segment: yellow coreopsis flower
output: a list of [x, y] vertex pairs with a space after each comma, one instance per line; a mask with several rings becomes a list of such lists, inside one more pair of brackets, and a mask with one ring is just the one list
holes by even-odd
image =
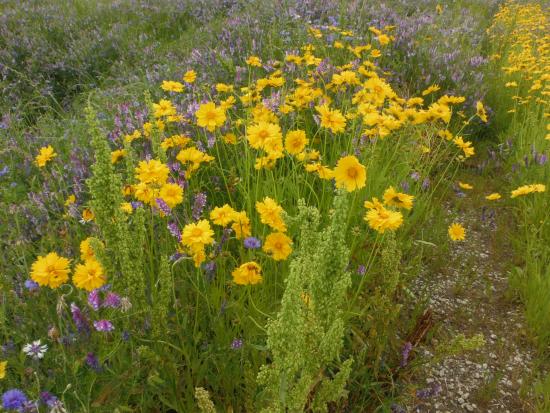
[[187, 83], [191, 84], [191, 83], [195, 82], [197, 75], [195, 71], [193, 70], [188, 70], [183, 76], [183, 80]]
[[412, 209], [414, 197], [415, 196], [398, 192], [391, 186], [384, 192], [383, 197], [385, 204], [389, 206], [393, 206], [406, 209], [408, 210]]
[[282, 217], [283, 209], [276, 201], [268, 197], [266, 197], [261, 201], [256, 202], [256, 211], [260, 214], [260, 218], [261, 222], [280, 232], [286, 232], [287, 228]]
[[372, 202], [369, 201], [365, 202], [365, 206], [368, 210], [363, 220], [367, 221], [370, 227], [380, 233], [384, 233], [387, 229], [393, 231], [399, 228], [403, 223], [403, 216], [400, 212], [391, 210], [386, 208], [379, 202], [377, 198], [373, 198]]
[[501, 195], [498, 193], [493, 193], [491, 194], [486, 196], [485, 199], [490, 200], [490, 201], [497, 200], [501, 199]]
[[280, 126], [275, 123], [261, 121], [256, 124], [250, 126], [247, 129], [246, 137], [251, 147], [257, 149], [262, 149], [268, 152], [280, 152], [282, 149], [282, 134]]
[[329, 108], [327, 104], [315, 107], [320, 116], [320, 122], [321, 126], [330, 129], [333, 133], [344, 132], [346, 125], [346, 119], [339, 110], [335, 109], [334, 110]]
[[364, 187], [366, 182], [366, 169], [354, 155], [349, 155], [339, 159], [335, 168], [334, 169], [334, 176], [337, 188], [345, 188], [348, 193]]
[[257, 67], [261, 67], [262, 66], [262, 62], [260, 58], [256, 56], [251, 56], [246, 59], [246, 63], [251, 66]]
[[226, 204], [221, 207], [217, 207], [213, 209], [210, 213], [210, 219], [215, 225], [219, 225], [225, 227], [233, 222], [235, 211], [232, 207]]
[[488, 121], [488, 119], [486, 111], [482, 102], [480, 101], [479, 100], [476, 104], [476, 113], [479, 118], [484, 122], [487, 123]]
[[226, 114], [224, 109], [216, 106], [213, 102], [208, 102], [200, 106], [196, 113], [197, 123], [198, 126], [206, 128], [208, 131], [213, 132], [216, 128], [220, 127], [225, 123], [226, 119]]
[[95, 254], [93, 249], [91, 246], [90, 241], [90, 237], [88, 237], [81, 242], [79, 247], [81, 259], [84, 261], [92, 259], [95, 259]]
[[166, 183], [160, 188], [159, 192], [159, 196], [171, 209], [183, 202], [183, 190], [181, 186], [175, 183]]
[[176, 81], [170, 81], [164, 80], [162, 83], [161, 87], [164, 91], [173, 92], [183, 92], [185, 86], [181, 83]]
[[461, 224], [457, 223], [453, 223], [448, 229], [448, 233], [451, 240], [456, 241], [461, 241], [465, 240], [465, 237], [466, 233], [465, 229]]
[[252, 285], [260, 283], [263, 279], [261, 273], [262, 269], [261, 269], [260, 265], [253, 261], [242, 264], [232, 272], [232, 276], [235, 283], [239, 285]]
[[542, 184], [531, 184], [527, 185], [523, 185], [516, 189], [511, 192], [511, 198], [515, 198], [516, 197], [526, 195], [531, 193], [540, 192], [545, 192], [546, 190], [546, 186]]
[[206, 245], [212, 244], [215, 241], [213, 237], [214, 233], [210, 226], [209, 222], [206, 220], [201, 220], [197, 222], [189, 224], [185, 226], [182, 232], [181, 239], [182, 244], [187, 247], [192, 251], [194, 251], [198, 249], [202, 249]]
[[277, 261], [284, 260], [291, 254], [292, 250], [292, 239], [285, 234], [280, 232], [276, 232], [268, 235], [262, 248], [266, 253], [271, 254], [272, 258]]
[[240, 211], [232, 214], [233, 223], [231, 227], [235, 233], [237, 239], [242, 239], [247, 237], [251, 235], [250, 219], [248, 217], [245, 211]]
[[32, 280], [42, 286], [48, 286], [55, 289], [64, 283], [69, 279], [69, 259], [62, 257], [53, 252], [43, 256], [39, 256], [36, 261], [32, 264], [30, 276]]
[[458, 184], [461, 189], [469, 190], [473, 189], [473, 186], [471, 184], [465, 183], [459, 181]]
[[120, 149], [111, 152], [111, 160], [112, 164], [114, 164], [116, 163], [125, 156], [126, 152], [124, 149]]
[[158, 160], [152, 159], [148, 161], [141, 161], [135, 169], [136, 177], [140, 182], [147, 184], [153, 183], [162, 185], [166, 182], [169, 174], [169, 170], [168, 166]]
[[286, 135], [285, 139], [284, 146], [287, 152], [293, 155], [296, 155], [304, 151], [305, 147], [309, 141], [308, 140], [305, 131], [301, 130], [296, 130], [292, 131], [289, 131]]
[[57, 156], [52, 146], [48, 145], [47, 147], [43, 147], [41, 148], [39, 153], [35, 158], [35, 162], [38, 167], [44, 167], [48, 161], [52, 159]]
[[73, 282], [76, 287], [89, 291], [102, 287], [106, 282], [106, 278], [102, 267], [99, 262], [94, 259], [89, 259], [82, 264], [76, 265], [75, 272], [72, 278]]

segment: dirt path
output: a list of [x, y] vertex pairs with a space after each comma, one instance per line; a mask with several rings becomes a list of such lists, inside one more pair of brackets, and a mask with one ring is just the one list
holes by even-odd
[[[420, 367], [413, 381], [416, 388], [416, 397], [409, 407], [409, 412], [531, 412], [535, 410], [529, 401], [535, 352], [528, 339], [521, 304], [510, 299], [508, 292], [508, 270], [511, 260], [510, 249], [497, 225], [505, 226], [506, 220], [500, 217], [495, 218], [495, 210], [485, 210], [476, 207], [474, 202], [458, 202], [459, 212], [456, 205], [448, 211], [449, 222], [461, 222], [467, 230], [466, 242], [453, 243], [447, 255], [418, 278], [412, 289], [418, 297], [424, 297], [433, 313], [434, 324], [425, 340], [415, 349], [416, 358], [414, 362], [427, 362]], [[481, 333], [485, 340], [485, 345], [479, 349], [470, 351], [438, 361], [434, 360], [435, 348], [460, 334], [464, 334], [468, 338]], [[481, 199], [483, 195], [468, 193], [465, 197]]]

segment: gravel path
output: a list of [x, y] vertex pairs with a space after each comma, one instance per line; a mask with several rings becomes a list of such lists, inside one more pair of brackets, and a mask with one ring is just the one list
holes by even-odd
[[[521, 304], [508, 298], [508, 276], [504, 264], [512, 258], [506, 255], [507, 249], [498, 235], [494, 218], [481, 217], [481, 211], [470, 208], [455, 217], [454, 221], [462, 222], [467, 230], [467, 241], [452, 244], [448, 259], [436, 273], [427, 270], [412, 287], [412, 292], [426, 300], [433, 314], [434, 323], [427, 337], [415, 350], [415, 362], [424, 364], [420, 367], [413, 380], [416, 389], [414, 402], [409, 406], [409, 412], [532, 412], [533, 408], [529, 402], [529, 391], [535, 353], [528, 340]], [[468, 338], [481, 333], [486, 341], [484, 347], [440, 360], [434, 359], [435, 348], [440, 344], [448, 341], [462, 333]]]

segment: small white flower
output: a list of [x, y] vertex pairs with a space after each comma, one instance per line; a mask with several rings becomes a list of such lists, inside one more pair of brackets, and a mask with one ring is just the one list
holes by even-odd
[[45, 356], [44, 355], [48, 349], [48, 347], [46, 344], [42, 345], [41, 340], [37, 340], [35, 341], [27, 344], [23, 346], [23, 350], [22, 351], [28, 356], [36, 360], [41, 359]]

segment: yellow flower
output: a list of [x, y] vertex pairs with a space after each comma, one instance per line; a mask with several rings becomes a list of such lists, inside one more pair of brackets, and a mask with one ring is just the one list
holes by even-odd
[[57, 156], [52, 146], [48, 145], [47, 147], [43, 147], [40, 149], [40, 153], [35, 157], [35, 163], [36, 163], [38, 167], [44, 167], [48, 161], [52, 159]]
[[135, 191], [134, 194], [136, 199], [150, 205], [154, 205], [156, 199], [158, 195], [158, 189], [151, 187], [145, 183], [141, 182], [134, 186]]
[[334, 175], [336, 183], [336, 187], [340, 188], [344, 188], [349, 192], [359, 189], [364, 187], [366, 182], [366, 168], [360, 163], [356, 157], [352, 155], [348, 155], [339, 159], [335, 168], [334, 169]]
[[95, 216], [95, 215], [91, 209], [87, 208], [85, 208], [82, 212], [82, 221], [87, 222], [94, 220]]
[[231, 227], [235, 233], [237, 239], [242, 239], [247, 237], [251, 235], [250, 221], [247, 216], [245, 211], [242, 211], [233, 213], [232, 218], [234, 222]]
[[95, 254], [93, 249], [91, 246], [90, 241], [91, 237], [88, 237], [81, 242], [79, 247], [80, 251], [81, 258], [84, 262], [91, 259], [95, 259]]
[[247, 60], [246, 58], [246, 63], [251, 66], [260, 67], [262, 66], [262, 62], [260, 58], [256, 56], [250, 56]]
[[432, 85], [430, 86], [422, 92], [422, 96], [426, 96], [432, 93], [440, 90], [440, 87], [437, 85]]
[[458, 136], [453, 139], [453, 141], [459, 148], [463, 150], [465, 158], [466, 157], [467, 158], [474, 155], [475, 153], [474, 147], [471, 147], [472, 143], [469, 141], [464, 142], [462, 137]]
[[262, 269], [261, 269], [260, 265], [253, 261], [242, 264], [232, 272], [233, 279], [236, 284], [241, 285], [252, 285], [260, 283], [263, 279], [261, 273]]
[[54, 251], [44, 256], [39, 256], [36, 261], [32, 264], [30, 276], [32, 280], [42, 286], [48, 286], [52, 288], [56, 288], [67, 281], [69, 278], [69, 260], [66, 258], [58, 256]]
[[291, 254], [292, 250], [292, 240], [285, 234], [280, 232], [276, 232], [268, 235], [262, 248], [266, 253], [271, 254], [272, 258], [277, 261], [284, 260]]
[[209, 222], [206, 220], [201, 220], [197, 222], [189, 224], [185, 226], [182, 232], [181, 241], [184, 246], [188, 247], [191, 251], [195, 251], [198, 249], [202, 249], [206, 245], [212, 244], [214, 241], [213, 237], [214, 233], [210, 226]]
[[382, 34], [378, 36], [377, 39], [382, 46], [387, 45], [391, 41], [390, 37], [384, 34]]
[[326, 104], [321, 106], [317, 106], [316, 109], [320, 116], [320, 122], [321, 126], [330, 129], [333, 133], [344, 132], [346, 124], [346, 120], [340, 111], [336, 109], [332, 110]]
[[226, 133], [222, 138], [225, 143], [234, 145], [237, 143], [237, 139], [234, 133]]
[[119, 149], [111, 152], [111, 160], [112, 164], [114, 164], [124, 157], [126, 153], [127, 152], [123, 149]]
[[216, 83], [216, 90], [221, 93], [224, 93], [233, 91], [233, 86], [231, 85], [226, 84], [222, 83], [218, 83], [217, 85]]
[[525, 185], [520, 187], [516, 189], [511, 192], [511, 198], [516, 198], [514, 197], [526, 195], [532, 193], [539, 192], [543, 192], [547, 191], [545, 185], [541, 184], [528, 184], [530, 185]]
[[133, 212], [133, 208], [131, 203], [129, 202], [123, 202], [120, 207], [120, 209], [124, 212], [128, 214], [130, 214]]
[[308, 141], [305, 131], [301, 130], [296, 130], [290, 131], [286, 134], [284, 145], [287, 152], [293, 155], [295, 155], [302, 152], [309, 141]]
[[74, 284], [77, 288], [85, 289], [87, 292], [103, 286], [106, 282], [106, 278], [102, 267], [99, 262], [94, 259], [85, 261], [83, 264], [78, 264], [75, 269], [72, 279]]
[[73, 194], [72, 194], [68, 196], [64, 204], [65, 206], [69, 206], [75, 203], [76, 201], [76, 196]]
[[221, 207], [217, 207], [213, 209], [210, 213], [210, 219], [215, 225], [219, 225], [225, 227], [233, 221], [233, 217], [236, 211], [232, 207], [226, 204]]
[[466, 190], [470, 190], [473, 189], [473, 186], [467, 183], [464, 183], [459, 181], [458, 183], [459, 187]]
[[171, 116], [176, 115], [176, 109], [173, 105], [172, 102], [166, 99], [162, 99], [157, 103], [153, 103], [154, 115], [157, 118], [165, 116]]
[[400, 212], [387, 209], [379, 202], [377, 198], [373, 198], [373, 202], [365, 201], [365, 206], [368, 210], [364, 218], [368, 223], [370, 227], [380, 233], [383, 233], [387, 230], [396, 230], [403, 224], [403, 216]]
[[488, 121], [488, 119], [486, 111], [482, 102], [481, 101], [477, 101], [476, 106], [476, 113], [479, 118], [484, 122], [487, 123]]
[[448, 231], [449, 237], [454, 241], [461, 241], [465, 240], [465, 236], [466, 232], [464, 228], [461, 224], [457, 223], [453, 223], [453, 224], [449, 226]]
[[183, 190], [178, 184], [172, 183], [165, 183], [160, 189], [159, 193], [159, 197], [171, 208], [173, 208], [183, 202]]
[[393, 206], [406, 209], [408, 210], [412, 209], [413, 204], [414, 196], [407, 194], [398, 192], [391, 186], [383, 193], [384, 203], [389, 206]]
[[493, 193], [491, 194], [486, 196], [485, 199], [493, 201], [493, 200], [497, 200], [501, 199], [501, 195], [498, 193]]
[[169, 170], [168, 166], [157, 160], [153, 159], [148, 161], [141, 161], [135, 169], [136, 177], [140, 182], [145, 184], [154, 183], [161, 185], [165, 183], [167, 179], [169, 174]]
[[7, 361], [0, 361], [0, 379], [4, 379], [6, 375], [6, 373]]
[[216, 106], [213, 102], [207, 102], [209, 103], [201, 104], [196, 113], [197, 123], [198, 126], [206, 128], [208, 131], [213, 132], [216, 128], [220, 127], [225, 123], [226, 119], [226, 115], [224, 109]]
[[183, 76], [183, 80], [187, 83], [193, 83], [196, 79], [197, 75], [195, 71], [193, 70], [188, 70]]
[[282, 133], [279, 125], [275, 123], [272, 123], [261, 121], [248, 127], [246, 136], [250, 146], [256, 149], [262, 149], [268, 152], [278, 152], [282, 151]]
[[164, 91], [173, 92], [183, 92], [185, 86], [181, 83], [176, 81], [170, 81], [164, 80], [162, 83], [161, 87]]
[[260, 214], [260, 218], [261, 222], [280, 232], [286, 232], [287, 228], [281, 215], [284, 210], [278, 203], [269, 197], [265, 197], [262, 202], [256, 202], [256, 211]]

